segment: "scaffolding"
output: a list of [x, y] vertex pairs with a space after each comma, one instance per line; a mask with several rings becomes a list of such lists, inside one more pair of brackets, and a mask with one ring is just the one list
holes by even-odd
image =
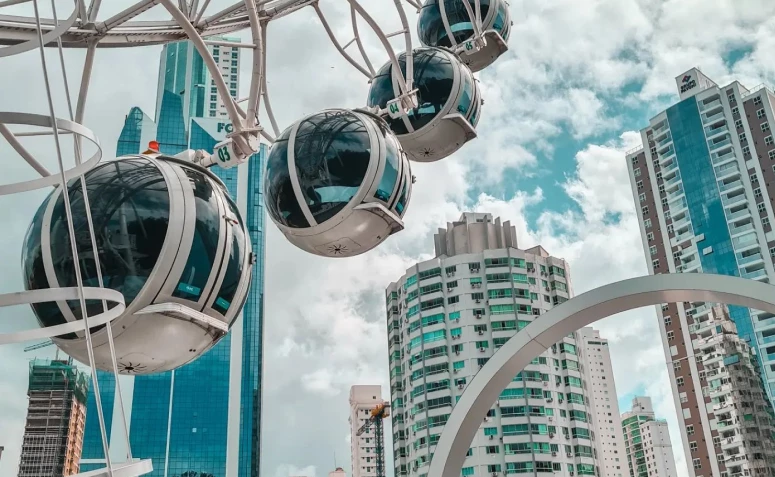
[[64, 477], [78, 473], [83, 439], [85, 419], [85, 405], [89, 384], [86, 375], [78, 371], [72, 360], [36, 360], [30, 362], [28, 395], [29, 405], [22, 446], [19, 470], [19, 477]]

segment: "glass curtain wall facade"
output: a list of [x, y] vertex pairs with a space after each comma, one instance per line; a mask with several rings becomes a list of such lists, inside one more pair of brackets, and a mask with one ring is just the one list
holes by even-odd
[[[775, 233], [772, 228], [775, 191], [775, 145], [771, 130], [775, 93], [763, 86], [750, 90], [737, 82], [720, 87], [695, 67], [676, 78], [680, 101], [654, 117], [641, 132], [642, 145], [626, 154], [647, 264], [651, 273], [712, 273], [736, 276], [768, 283], [775, 282]], [[718, 459], [719, 418], [712, 410], [710, 393], [713, 387], [709, 377], [710, 364], [698, 358], [697, 341], [713, 305], [700, 302], [667, 303], [657, 307], [666, 360], [682, 434], [690, 476], [723, 475], [728, 469], [727, 462]], [[729, 314], [741, 339], [749, 344], [760, 362], [761, 378], [771, 401], [775, 392], [775, 315], [758, 310], [729, 306]]]
[[[224, 183], [247, 223], [254, 257], [252, 282], [242, 314], [226, 337], [196, 361], [171, 372], [126, 378], [133, 381], [131, 396], [124, 403], [129, 415], [130, 442], [133, 456], [153, 459], [152, 477], [180, 477], [189, 471], [214, 477], [257, 477], [260, 466], [262, 353], [263, 323], [264, 204], [261, 183], [267, 152], [267, 146], [263, 146], [246, 164], [228, 170], [215, 167], [211, 169]], [[212, 82], [203, 67], [201, 58], [187, 41], [165, 46], [162, 56], [157, 107], [156, 125], [136, 107], [130, 112], [119, 140], [117, 155], [136, 154], [146, 150], [150, 140], [157, 139], [162, 153], [174, 155], [188, 148], [210, 150], [232, 130], [228, 118], [200, 118], [205, 114], [203, 98], [189, 92], [205, 91], [200, 85]], [[82, 471], [104, 467], [104, 458], [93, 393], [89, 394]], [[112, 421], [116, 404], [114, 397], [115, 379], [110, 373], [98, 373], [107, 424]], [[112, 457], [114, 443], [120, 443], [124, 438], [108, 426]]]

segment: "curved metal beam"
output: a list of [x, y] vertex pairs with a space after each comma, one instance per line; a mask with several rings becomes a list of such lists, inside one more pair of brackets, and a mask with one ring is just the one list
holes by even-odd
[[489, 409], [516, 374], [523, 370], [531, 360], [570, 333], [604, 318], [626, 311], [656, 304], [692, 301], [732, 304], [775, 313], [775, 286], [737, 277], [699, 274], [663, 274], [625, 280], [598, 288], [580, 295], [548, 311], [507, 341], [477, 373], [455, 406], [444, 428], [429, 468], [428, 477], [459, 477], [468, 449]]

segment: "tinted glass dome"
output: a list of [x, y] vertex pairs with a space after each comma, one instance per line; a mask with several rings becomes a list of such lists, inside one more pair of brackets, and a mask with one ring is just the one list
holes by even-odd
[[[297, 178], [300, 192], [317, 224], [324, 222], [338, 213], [351, 201], [364, 181], [371, 157], [372, 146], [366, 125], [357, 115], [345, 110], [331, 110], [317, 113], [286, 129], [273, 145], [267, 161], [267, 170], [265, 184], [265, 194], [268, 211], [276, 222], [291, 228], [304, 228], [312, 226], [300, 207], [294, 189], [292, 175]], [[293, 159], [295, 163], [293, 170], [289, 170], [289, 148], [293, 138]]]
[[[451, 48], [453, 46], [443, 22], [440, 4], [440, 0], [428, 0], [421, 9], [417, 24], [419, 38], [422, 44], [428, 46], [435, 46]], [[462, 0], [443, 0], [445, 13], [456, 44], [461, 44], [473, 36], [473, 24]], [[480, 0], [481, 20], [486, 19], [490, 6], [490, 0]], [[474, 12], [474, 0], [469, 4]]]
[[[447, 104], [451, 96], [454, 83], [456, 67], [465, 68], [462, 64], [456, 61], [453, 55], [437, 48], [421, 48], [413, 51], [414, 77], [414, 85], [418, 90], [418, 107], [408, 112], [408, 118], [410, 123], [415, 130], [421, 129], [438, 116]], [[368, 105], [372, 107], [386, 108], [387, 102], [397, 97], [393, 86], [392, 69], [392, 63], [388, 62], [378, 72], [372, 83], [369, 94]], [[409, 133], [401, 117], [394, 119], [386, 117], [387, 121], [394, 133], [400, 135]], [[406, 70], [406, 56], [403, 52], [398, 58], [403, 76]]]
[[[170, 205], [169, 193], [165, 179], [156, 165], [150, 160], [138, 158], [101, 164], [85, 175], [102, 274], [105, 286], [123, 293], [128, 306], [133, 301], [147, 281], [160, 254], [168, 228]], [[23, 270], [26, 289], [40, 289], [52, 286], [47, 279], [44, 262], [50, 262], [60, 287], [76, 287], [75, 270], [66, 218], [63, 195], [56, 189], [43, 203], [34, 217], [26, 235], [23, 257]], [[99, 287], [86, 216], [80, 180], [72, 180], [68, 187], [73, 215], [73, 219], [84, 287]], [[56, 303], [33, 304], [34, 311], [42, 326], [58, 325], [67, 321]], [[50, 230], [50, 244], [41, 244], [44, 221], [52, 197], [57, 194], [49, 219], [45, 223]], [[103, 312], [100, 301], [87, 301], [87, 311], [92, 315]], [[76, 300], [67, 303], [76, 318], [81, 318], [80, 306]]]

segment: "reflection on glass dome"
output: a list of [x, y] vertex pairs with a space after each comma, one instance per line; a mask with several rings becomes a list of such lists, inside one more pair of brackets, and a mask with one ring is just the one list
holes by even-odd
[[[103, 278], [105, 287], [122, 292], [128, 306], [142, 289], [155, 265], [163, 245], [169, 220], [169, 193], [163, 176], [155, 164], [142, 160], [110, 162], [99, 166], [85, 175]], [[59, 287], [76, 287], [75, 273], [62, 193], [57, 196], [49, 222], [51, 262]], [[95, 287], [99, 286], [85, 211], [80, 180], [73, 180], [68, 187], [84, 286]], [[50, 200], [50, 195], [41, 206], [34, 218], [27, 235], [23, 264], [27, 289], [46, 288], [50, 285], [46, 277], [43, 249], [41, 245], [43, 217]], [[67, 322], [56, 302], [32, 305], [43, 327]], [[87, 301], [87, 311], [91, 316], [102, 312], [102, 303], [98, 301]], [[80, 318], [80, 304], [76, 301], [67, 303], [76, 318]]]
[[[432, 121], [445, 107], [451, 96], [455, 75], [455, 67], [453, 57], [439, 49], [425, 48], [413, 50], [414, 75], [414, 85], [418, 90], [418, 107], [408, 112], [408, 119], [415, 131], [420, 129]], [[392, 63], [388, 62], [379, 71], [373, 80], [367, 104], [371, 107], [377, 106], [384, 109], [389, 101], [397, 97], [393, 86], [392, 71]], [[399, 135], [409, 133], [402, 118], [393, 119], [386, 118], [392, 130]], [[406, 75], [406, 54], [402, 53], [398, 58], [402, 73]]]
[[[417, 106], [407, 111], [405, 116], [392, 118], [387, 114], [384, 119], [400, 141], [403, 148], [412, 160], [427, 162], [438, 160], [448, 156], [476, 135], [474, 126], [478, 120], [481, 100], [477, 85], [470, 69], [463, 64], [455, 54], [440, 48], [420, 48], [413, 51], [413, 86], [416, 90]], [[368, 98], [368, 106], [385, 111], [389, 102], [396, 99], [400, 93], [396, 74], [393, 70], [392, 62], [388, 62], [378, 72], [372, 82]], [[406, 70], [406, 54], [402, 53], [397, 59], [403, 76]]]
[[268, 214], [292, 244], [310, 253], [332, 257], [348, 257], [363, 253], [377, 246], [389, 236], [403, 229], [402, 217], [410, 198], [412, 177], [407, 157], [396, 137], [383, 119], [366, 111], [356, 110], [332, 109], [313, 114], [298, 121], [283, 132], [273, 145], [268, 158], [264, 186]]
[[[369, 134], [363, 122], [355, 115], [346, 111], [337, 110], [324, 112], [308, 117], [299, 124], [294, 137], [295, 170], [301, 193], [316, 223], [322, 223], [341, 211], [354, 196], [362, 183], [369, 165], [371, 153]], [[270, 212], [277, 221], [289, 227], [300, 228], [311, 226], [300, 208], [293, 189], [288, 164], [288, 145], [292, 128], [288, 128], [273, 145], [267, 163], [267, 205]]]
[[[426, 46], [448, 48], [460, 54], [463, 61], [474, 71], [480, 71], [492, 63], [507, 50], [506, 42], [509, 38], [511, 23], [508, 6], [504, 0], [480, 0], [481, 33], [486, 41], [480, 47], [465, 43], [475, 38], [474, 25], [463, 0], [427, 0], [420, 12], [417, 25], [420, 42]], [[473, 0], [470, 3], [472, 13], [475, 12], [475, 4]], [[448, 21], [445, 26], [444, 17]]]
[[[443, 22], [439, 0], [428, 0], [421, 9], [417, 24], [419, 39], [423, 45], [452, 48], [453, 46]], [[464, 42], [474, 36], [473, 24], [462, 0], [443, 0], [446, 15], [456, 45]], [[486, 20], [490, 7], [490, 0], [480, 0], [481, 18]], [[474, 10], [474, 1], [470, 1], [470, 5]]]

